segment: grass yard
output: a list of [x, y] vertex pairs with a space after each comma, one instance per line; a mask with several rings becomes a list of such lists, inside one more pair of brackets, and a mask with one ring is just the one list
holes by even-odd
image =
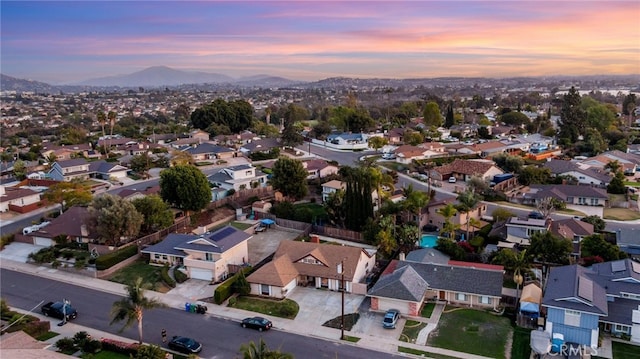
[[58, 333], [50, 331], [46, 333], [35, 338], [36, 340], [41, 341], [46, 341], [59, 335], [59, 333]]
[[305, 209], [309, 210], [314, 218], [327, 218], [327, 214], [325, 208], [321, 204], [315, 203], [304, 203], [295, 205], [295, 210]]
[[511, 351], [511, 359], [529, 359], [531, 354], [530, 337], [531, 329], [522, 328], [518, 327], [514, 327], [513, 339]]
[[142, 277], [144, 282], [152, 284], [152, 290], [164, 293], [168, 292], [171, 289], [162, 281], [161, 272], [162, 267], [149, 265], [145, 261], [141, 261], [137, 261], [132, 264], [121, 269], [115, 272], [109, 279], [111, 281], [124, 284], [132, 283], [137, 277]]
[[299, 311], [299, 305], [294, 301], [289, 299], [279, 300], [275, 300], [255, 297], [247, 296], [238, 296], [240, 297], [229, 299], [229, 305], [230, 307], [242, 309], [259, 313], [290, 319], [294, 319], [297, 315]]
[[233, 221], [235, 222], [231, 222], [230, 225], [235, 228], [243, 231], [249, 228], [254, 226], [254, 224], [239, 222]]
[[613, 358], [616, 359], [640, 359], [640, 346], [633, 345], [615, 341], [612, 342]]
[[458, 359], [455, 357], [453, 357], [445, 355], [433, 353], [421, 350], [419, 350], [411, 348], [399, 346], [398, 351], [402, 353], [407, 353], [427, 358], [438, 359]]
[[400, 341], [411, 343], [415, 343], [415, 342], [420, 331], [427, 326], [427, 323], [420, 322], [411, 320], [407, 320], [403, 329], [402, 333], [400, 337]]
[[104, 351], [104, 350], [94, 354], [86, 354], [86, 353], [81, 355], [81, 358], [90, 359], [88, 358], [95, 359], [129, 359], [131, 358], [127, 355], [110, 351]]
[[421, 316], [425, 318], [430, 318], [432, 314], [435, 307], [435, 303], [426, 303], [423, 307], [421, 311]]
[[427, 345], [495, 358], [505, 358], [505, 349], [507, 337], [512, 328], [508, 318], [497, 316], [487, 312], [469, 309], [462, 309], [447, 307], [441, 316], [437, 329], [430, 334]]
[[619, 220], [623, 220], [621, 221], [640, 219], [640, 212], [634, 211], [628, 209], [622, 208], [604, 208], [603, 215], [604, 219]]

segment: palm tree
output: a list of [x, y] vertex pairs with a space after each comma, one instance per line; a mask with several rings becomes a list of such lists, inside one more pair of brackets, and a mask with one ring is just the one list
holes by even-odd
[[270, 350], [266, 345], [263, 339], [261, 338], [257, 346], [252, 340], [248, 345], [242, 344], [240, 350], [244, 359], [293, 359], [293, 355], [287, 353], [283, 353], [278, 350]]
[[117, 116], [117, 113], [113, 111], [109, 111], [107, 115], [108, 121], [109, 119], [110, 128], [110, 132], [109, 145], [108, 152], [110, 152], [111, 148], [112, 139], [113, 133], [113, 128], [114, 128]]
[[520, 285], [522, 285], [524, 280], [523, 274], [527, 273], [531, 267], [531, 262], [529, 257], [526, 253], [526, 249], [516, 255], [512, 264], [512, 268], [514, 275], [513, 279], [517, 286], [516, 299], [516, 307], [519, 300]]
[[445, 220], [442, 231], [449, 234], [449, 238], [454, 241], [455, 235], [456, 227], [450, 220], [457, 212], [457, 210], [453, 204], [450, 203], [442, 207], [435, 212], [443, 216]]
[[469, 239], [469, 214], [477, 205], [480, 201], [480, 198], [473, 191], [467, 190], [458, 195], [457, 200], [458, 202], [457, 209], [462, 212], [466, 213], [466, 235], [465, 239]]
[[475, 235], [476, 229], [480, 229], [482, 225], [482, 221], [478, 219], [474, 218], [469, 218], [468, 221], [468, 225], [474, 228], [474, 230], [472, 233], [474, 237]]
[[145, 297], [144, 292], [149, 287], [148, 283], [143, 283], [143, 278], [139, 277], [134, 282], [127, 285], [127, 297], [113, 303], [111, 310], [111, 315], [112, 319], [110, 325], [117, 322], [126, 321], [120, 331], [120, 332], [129, 327], [136, 321], [138, 325], [139, 343], [142, 344], [143, 340], [143, 310], [165, 307], [165, 305], [157, 300]]
[[403, 203], [405, 210], [412, 214], [417, 218], [416, 223], [418, 226], [420, 223], [420, 213], [423, 208], [429, 201], [429, 195], [425, 192], [414, 190], [413, 186], [409, 185], [408, 187], [404, 189], [404, 195], [405, 199]]

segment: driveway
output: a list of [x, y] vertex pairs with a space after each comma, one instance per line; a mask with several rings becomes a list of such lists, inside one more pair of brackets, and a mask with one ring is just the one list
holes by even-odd
[[4, 248], [0, 253], [0, 260], [9, 260], [17, 262], [26, 263], [28, 258], [29, 254], [34, 253], [46, 247], [25, 243], [18, 242], [14, 242], [4, 247]]

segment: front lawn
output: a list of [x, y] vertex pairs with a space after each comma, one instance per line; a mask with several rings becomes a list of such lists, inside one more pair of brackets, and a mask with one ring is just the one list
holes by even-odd
[[93, 354], [84, 353], [79, 357], [86, 359], [130, 359], [129, 355], [127, 355], [120, 353], [104, 350], [102, 350], [97, 353]]
[[640, 219], [640, 212], [634, 211], [624, 208], [604, 208], [603, 215], [604, 219], [619, 220], [624, 221]]
[[240, 297], [229, 299], [229, 305], [230, 307], [242, 309], [259, 313], [290, 319], [294, 319], [297, 315], [299, 311], [299, 305], [294, 301], [289, 299], [277, 300], [247, 296], [238, 296]]
[[514, 329], [512, 346], [511, 351], [511, 359], [529, 359], [531, 355], [530, 337], [531, 329], [528, 329], [519, 327], [515, 327]]
[[407, 320], [404, 326], [402, 333], [400, 337], [400, 341], [411, 343], [415, 343], [418, 336], [419, 332], [427, 326], [427, 323], [420, 322], [411, 320]]
[[[359, 313], [349, 313], [344, 315], [344, 329], [347, 331], [351, 331], [353, 327], [357, 322], [359, 318]], [[323, 326], [337, 329], [341, 328], [343, 321], [342, 316], [338, 316], [323, 323]]]
[[150, 283], [152, 286], [151, 290], [152, 290], [164, 293], [168, 292], [171, 288], [166, 285], [162, 279], [161, 273], [162, 267], [149, 265], [144, 260], [139, 260], [130, 265], [123, 268], [115, 272], [114, 274], [110, 276], [108, 280], [127, 285], [125, 284], [133, 283], [137, 277], [143, 277], [143, 283]]
[[613, 341], [612, 344], [613, 358], [616, 359], [620, 358], [629, 359], [640, 359], [640, 346], [633, 345], [620, 342], [616, 341]]
[[421, 311], [421, 316], [425, 318], [430, 318], [432, 314], [435, 307], [435, 303], [426, 303], [423, 307]]
[[505, 349], [507, 338], [512, 328], [508, 318], [494, 315], [485, 311], [447, 307], [441, 317], [436, 330], [431, 333], [427, 341], [427, 345], [484, 356], [495, 358], [505, 358]]

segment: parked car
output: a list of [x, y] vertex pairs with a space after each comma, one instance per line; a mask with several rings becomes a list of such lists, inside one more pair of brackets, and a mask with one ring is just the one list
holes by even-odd
[[51, 301], [41, 307], [41, 311], [43, 315], [48, 316], [59, 319], [64, 320], [65, 316], [67, 321], [73, 319], [77, 318], [78, 313], [76, 309], [71, 306], [68, 302], [64, 305], [62, 301], [55, 302]]
[[456, 177], [452, 177], [454, 176], [450, 177], [449, 176], [448, 182], [451, 183], [456, 183], [457, 181]]
[[532, 219], [545, 219], [544, 215], [541, 213], [537, 211], [533, 211], [529, 213], [528, 217]]
[[260, 232], [264, 232], [266, 230], [266, 226], [260, 225], [259, 225], [255, 227], [255, 231], [256, 233]]
[[400, 317], [400, 314], [398, 310], [394, 309], [388, 309], [384, 316], [383, 323], [383, 327], [389, 329], [395, 329], [398, 321]]
[[178, 336], [174, 336], [168, 344], [169, 348], [176, 351], [187, 354], [198, 353], [202, 350], [202, 345], [194, 339], [188, 337]]
[[262, 317], [249, 317], [251, 318], [246, 318], [242, 320], [241, 325], [244, 328], [249, 328], [256, 329], [259, 331], [264, 331], [269, 330], [272, 326], [272, 322]]

